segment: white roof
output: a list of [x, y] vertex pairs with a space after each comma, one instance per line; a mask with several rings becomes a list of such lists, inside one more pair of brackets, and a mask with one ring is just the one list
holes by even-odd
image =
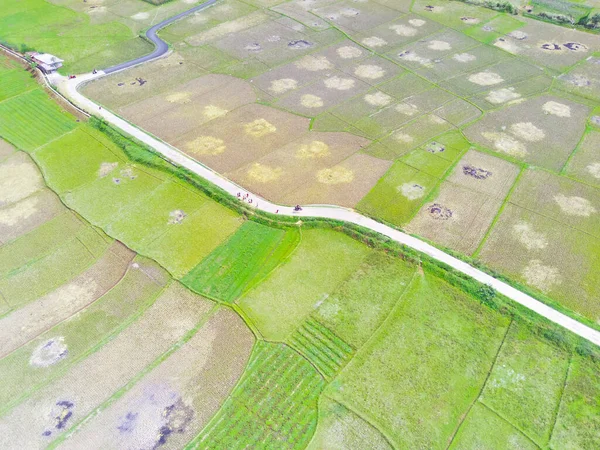
[[52, 65], [63, 62], [64, 61], [55, 56], [50, 54], [45, 53], [43, 54], [37, 54], [33, 55], [34, 58], [39, 61], [45, 64]]

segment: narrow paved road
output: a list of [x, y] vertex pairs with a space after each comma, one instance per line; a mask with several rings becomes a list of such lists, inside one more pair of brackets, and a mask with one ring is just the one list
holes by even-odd
[[58, 88], [59, 92], [75, 105], [88, 113], [101, 117], [109, 123], [152, 148], [174, 164], [184, 167], [216, 185], [235, 197], [239, 192], [242, 196], [247, 194], [252, 201], [251, 205], [260, 210], [275, 214], [302, 217], [313, 217], [333, 219], [349, 222], [368, 228], [427, 255], [483, 283], [491, 286], [500, 293], [551, 321], [600, 346], [600, 332], [593, 329], [563, 314], [528, 295], [466, 263], [412, 236], [394, 229], [362, 215], [353, 210], [333, 205], [314, 205], [304, 207], [302, 211], [296, 213], [292, 207], [278, 205], [255, 195], [202, 164], [192, 159], [175, 148], [142, 130], [113, 113], [103, 108], [84, 96], [77, 89], [83, 84], [111, 73], [160, 57], [166, 53], [166, 43], [156, 36], [157, 30], [189, 14], [212, 5], [216, 0], [209, 1], [158, 24], [150, 29], [147, 34], [157, 44], [157, 48], [152, 54], [111, 68], [94, 74], [86, 74], [70, 80], [57, 74], [50, 75], [49, 80]]
[[156, 45], [154, 51], [149, 54], [124, 63], [119, 64], [103, 70], [104, 74], [108, 74], [126, 69], [130, 67], [144, 63], [160, 57], [167, 53], [169, 49], [168, 44], [157, 36], [157, 31], [188, 15], [206, 8], [215, 4], [217, 0], [209, 0], [205, 2], [179, 14], [165, 20], [151, 27], [145, 34], [148, 39]]

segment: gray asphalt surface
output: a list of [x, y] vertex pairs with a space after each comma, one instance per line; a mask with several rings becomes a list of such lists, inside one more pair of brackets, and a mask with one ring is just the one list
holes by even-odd
[[163, 21], [153, 26], [146, 33], [146, 37], [155, 44], [155, 48], [153, 52], [147, 55], [119, 64], [103, 70], [104, 73], [108, 74], [122, 70], [143, 63], [150, 61], [163, 55], [168, 52], [169, 48], [167, 43], [158, 37], [157, 32], [161, 29], [182, 18], [188, 15], [206, 8], [216, 3], [217, 0], [209, 0], [205, 2], [179, 14]]

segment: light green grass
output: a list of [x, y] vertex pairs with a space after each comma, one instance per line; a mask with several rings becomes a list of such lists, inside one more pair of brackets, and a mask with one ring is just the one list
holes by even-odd
[[30, 73], [21, 68], [6, 72], [0, 72], [0, 102], [19, 94], [37, 87], [37, 85]]
[[247, 221], [238, 229], [236, 233], [214, 251], [182, 279], [183, 283], [195, 292], [230, 303], [235, 301], [241, 294], [260, 281], [290, 255], [299, 243], [299, 232], [295, 229], [284, 230], [272, 228], [253, 222]]
[[235, 448], [266, 448], [289, 449], [304, 448], [311, 439], [317, 424], [317, 401], [325, 383], [318, 373], [305, 359], [284, 344], [273, 344], [258, 340], [245, 372], [237, 387], [216, 415], [198, 437], [187, 446], [188, 449], [197, 448], [201, 449], [214, 448], [228, 449]]
[[71, 132], [39, 148], [33, 153], [33, 157], [40, 167], [48, 185], [54, 190], [62, 194], [68, 191], [73, 190], [96, 179], [102, 164], [107, 163], [123, 162], [124, 156], [121, 151], [113, 144], [107, 141], [106, 137], [94, 129], [86, 125], [82, 125]]
[[44, 223], [30, 232], [9, 243], [0, 246], [0, 278], [4, 275], [43, 257], [47, 254], [55, 249], [71, 236], [78, 233], [85, 225], [71, 211], [67, 211]]
[[[55, 377], [59, 376], [68, 368], [102, 345], [104, 340], [110, 335], [118, 332], [152, 303], [163, 288], [142, 270], [129, 270], [123, 279], [111, 290], [82, 311], [42, 334], [32, 341], [0, 360], [0, 377], [3, 381], [0, 386], [0, 411], [21, 401], [34, 391], [51, 382]], [[45, 344], [51, 339], [61, 339], [68, 352], [65, 358], [47, 367], [38, 367], [31, 364], [30, 359], [35, 349]]]
[[318, 320], [351, 345], [358, 348], [366, 342], [385, 319], [405, 290], [417, 267], [398, 258], [391, 257], [381, 252], [371, 252], [362, 263], [356, 272], [323, 302], [313, 315]]
[[476, 403], [471, 410], [453, 441], [450, 450], [479, 450], [483, 449], [506, 450], [537, 450], [539, 447], [506, 421], [480, 403]]
[[477, 398], [505, 334], [508, 321], [440, 280], [426, 275], [417, 275], [399, 306], [392, 313], [383, 327], [359, 352], [327, 389], [326, 394], [367, 416], [391, 437], [398, 448], [446, 448], [448, 441], [472, 402]]
[[526, 326], [513, 323], [481, 396], [480, 400], [525, 433], [542, 448], [547, 445], [554, 422], [555, 412], [558, 407], [569, 362], [569, 354], [550, 344], [535, 337]]
[[173, 227], [165, 234], [148, 246], [147, 255], [153, 258], [169, 271], [175, 279], [181, 278], [224, 241], [241, 225], [241, 219], [238, 214], [215, 202], [210, 201], [203, 204], [195, 213], [188, 217], [180, 224]]
[[302, 241], [292, 256], [262, 283], [238, 301], [239, 305], [266, 338], [276, 340], [283, 340], [343, 281], [353, 274], [369, 251], [365, 246], [340, 233], [323, 230], [310, 230], [302, 232]]
[[40, 87], [31, 91], [12, 97], [0, 103], [0, 136], [22, 150], [31, 151], [68, 132], [77, 126], [73, 117], [61, 109], [57, 104], [53, 102]]
[[588, 359], [574, 356], [565, 387], [558, 415], [550, 443], [550, 448], [563, 449], [596, 449], [600, 447], [600, 363]]

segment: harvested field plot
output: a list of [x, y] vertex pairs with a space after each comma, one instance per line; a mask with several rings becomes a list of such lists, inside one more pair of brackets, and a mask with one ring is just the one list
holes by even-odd
[[565, 99], [551, 96], [541, 96], [488, 114], [481, 120], [467, 128], [465, 132], [468, 138], [474, 142], [510, 157], [553, 170], [560, 170], [563, 166], [583, 135], [587, 118], [590, 111], [588, 107]]
[[325, 394], [358, 412], [368, 420], [379, 424], [396, 447], [414, 447], [434, 448], [445, 446], [470, 404], [477, 396], [506, 331], [507, 321], [471, 300], [445, 283], [426, 275], [418, 275], [403, 298], [402, 303], [394, 309], [385, 325], [357, 355], [326, 390]]
[[600, 385], [598, 381], [598, 374], [600, 370], [598, 363], [575, 355], [566, 382], [564, 391], [550, 444], [553, 448], [571, 446], [582, 448], [594, 448], [600, 445], [600, 435], [598, 431], [600, 418], [597, 413], [597, 400], [600, 393]]
[[226, 399], [240, 377], [249, 358], [254, 341], [252, 333], [235, 313], [226, 309], [221, 309], [211, 316], [194, 336], [141, 380], [121, 398], [95, 418], [86, 424], [60, 447], [77, 449], [82, 447], [109, 448], [181, 448], [204, 427]]
[[498, 14], [496, 12], [488, 9], [470, 5], [460, 1], [454, 2], [449, 2], [442, 0], [435, 0], [431, 1], [425, 0], [415, 0], [411, 10], [427, 18], [445, 25], [449, 27], [463, 31], [481, 23], [488, 21]]
[[216, 249], [182, 279], [183, 283], [195, 292], [230, 303], [234, 302], [240, 295], [259, 282], [293, 253], [300, 240], [300, 233], [294, 229], [281, 230], [272, 228], [253, 222], [245, 222], [231, 237]]
[[18, 152], [5, 159], [0, 165], [0, 207], [4, 207], [23, 200], [44, 188], [44, 181], [37, 167], [30, 158], [24, 153]]
[[600, 57], [590, 57], [585, 60], [566, 73], [559, 76], [557, 80], [558, 88], [598, 102], [600, 102]]
[[[172, 284], [140, 318], [100, 349], [70, 369], [67, 374], [43, 388], [5, 415], [0, 425], [2, 447], [9, 448], [20, 446], [28, 448], [45, 446], [61, 436], [112, 396], [130, 380], [187, 335], [198, 323], [202, 323], [212, 304], [186, 291], [176, 284]], [[94, 379], [94, 389], [90, 389], [90, 379]]]
[[[3, 406], [2, 411], [14, 406], [20, 401], [42, 386], [47, 384], [64, 370], [83, 358], [107, 338], [117, 333], [152, 303], [163, 287], [151, 278], [143, 271], [143, 266], [150, 263], [139, 257], [136, 261], [138, 268], [130, 266], [122, 279], [125, 267], [118, 267], [111, 273], [105, 270], [104, 277], [98, 280], [111, 289], [84, 309], [71, 316], [60, 317], [59, 312], [75, 311], [74, 305], [55, 305], [59, 307], [53, 312], [54, 318], [67, 319], [53, 327], [53, 323], [40, 314], [43, 309], [52, 305], [38, 305], [37, 314], [27, 317], [27, 322], [14, 317], [3, 321], [8, 322], [2, 333], [7, 335], [2, 347], [8, 350], [7, 343], [22, 344], [33, 335], [32, 331], [45, 331], [19, 348], [13, 345], [14, 351], [0, 361], [0, 372], [4, 381], [0, 389], [0, 401]], [[23, 327], [27, 324], [29, 332], [20, 336], [19, 342], [8, 334], [18, 323]], [[32, 327], [34, 321], [46, 328]], [[68, 295], [63, 295], [63, 302], [68, 299]], [[110, 287], [110, 282], [119, 284]]]
[[6, 140], [23, 150], [30, 151], [60, 136], [76, 127], [73, 117], [64, 111], [55, 103], [48, 98], [47, 94], [39, 88], [10, 98], [0, 103], [0, 115], [3, 119], [0, 123], [0, 135]]
[[479, 400], [492, 410], [522, 431], [542, 448], [547, 446], [554, 423], [555, 413], [559, 404], [570, 359], [570, 355], [549, 342], [541, 340], [533, 335], [526, 325], [513, 322], [484, 389]]
[[296, 194], [305, 184], [316, 179], [321, 171], [331, 169], [351, 157], [368, 144], [368, 140], [346, 133], [330, 133], [308, 132], [299, 139], [276, 150], [257, 161], [240, 168], [234, 172], [225, 175], [259, 195], [280, 202], [284, 202], [292, 196], [291, 203], [302, 201]]
[[566, 173], [572, 177], [589, 184], [600, 188], [600, 153], [598, 150], [600, 147], [600, 132], [596, 131], [589, 131], [585, 136], [566, 168]]
[[597, 238], [556, 221], [559, 214], [545, 216], [530, 210], [508, 203], [481, 249], [478, 258], [493, 268], [509, 276], [541, 291], [573, 310], [593, 320], [600, 318], [599, 289], [600, 273], [597, 269], [600, 263], [600, 243]]
[[376, 184], [378, 179], [383, 176], [391, 165], [391, 163], [363, 154], [357, 153], [335, 166], [319, 170], [313, 180], [308, 180], [306, 184], [298, 189], [284, 196], [283, 202], [287, 204], [301, 203], [306, 204], [324, 204], [331, 203], [343, 206], [352, 207], [358, 203], [371, 189]]
[[319, 422], [313, 438], [307, 448], [309, 450], [333, 449], [348, 450], [358, 448], [368, 450], [390, 450], [393, 448], [386, 439], [377, 429], [347, 408], [327, 397], [322, 397], [319, 403]]
[[260, 341], [255, 346], [251, 359], [241, 380], [230, 397], [216, 415], [198, 437], [190, 443], [190, 448], [231, 448], [241, 446], [253, 447], [260, 446], [284, 449], [304, 448], [311, 439], [317, 424], [317, 400], [325, 384], [321, 377], [311, 364], [293, 350], [282, 344], [273, 344]]
[[333, 5], [320, 8], [313, 10], [314, 13], [328, 21], [343, 29], [348, 29], [354, 31], [359, 31], [376, 27], [401, 15], [399, 11], [382, 5], [377, 3], [371, 3], [366, 7], [349, 0], [345, 0]]
[[265, 337], [274, 340], [283, 340], [298, 327], [305, 317], [324, 301], [336, 287], [356, 270], [368, 253], [368, 249], [344, 235], [330, 231], [316, 230], [307, 230], [302, 233], [302, 241], [290, 258], [276, 270], [263, 282], [238, 300], [238, 304], [256, 325]]

